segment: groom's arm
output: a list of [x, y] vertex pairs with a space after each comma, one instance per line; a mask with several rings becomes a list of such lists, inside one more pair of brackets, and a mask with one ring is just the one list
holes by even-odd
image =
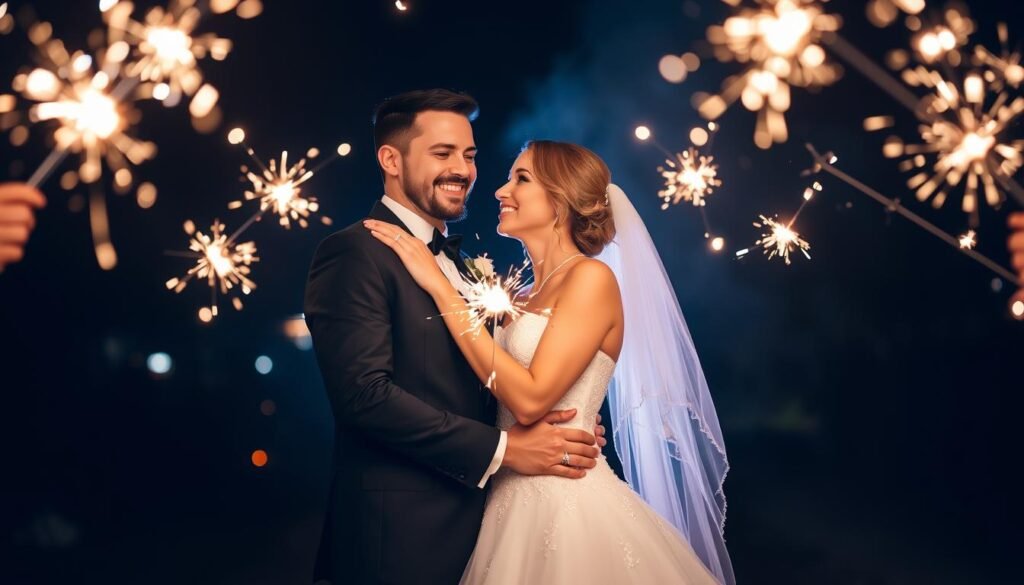
[[501, 435], [497, 428], [435, 408], [404, 390], [392, 381], [393, 364], [389, 296], [386, 284], [377, 266], [355, 234], [342, 232], [325, 240], [316, 253], [310, 271], [305, 300], [305, 316], [310, 329], [317, 358], [337, 423], [441, 472], [470, 487], [476, 487], [495, 457]]

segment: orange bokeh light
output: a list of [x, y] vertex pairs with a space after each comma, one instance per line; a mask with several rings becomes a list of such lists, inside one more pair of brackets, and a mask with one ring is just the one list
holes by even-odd
[[268, 461], [268, 457], [267, 453], [263, 450], [258, 449], [252, 452], [251, 459], [254, 466], [258, 467], [262, 467], [266, 465]]

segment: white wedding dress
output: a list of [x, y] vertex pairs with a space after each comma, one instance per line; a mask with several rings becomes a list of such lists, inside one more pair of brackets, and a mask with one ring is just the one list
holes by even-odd
[[[615, 475], [602, 454], [595, 468], [578, 480], [549, 476], [525, 476], [503, 469], [490, 478], [490, 491], [477, 543], [461, 580], [465, 584], [509, 584], [538, 585], [580, 583], [591, 585], [636, 583], [716, 585], [716, 579], [709, 573], [684, 537]], [[600, 351], [554, 409], [578, 409], [577, 417], [563, 426], [591, 431], [617, 363], [607, 355]], [[526, 313], [506, 328], [497, 328], [494, 339], [525, 367], [529, 367], [549, 319], [542, 315]], [[510, 411], [499, 406], [498, 425], [505, 430], [515, 423]]]

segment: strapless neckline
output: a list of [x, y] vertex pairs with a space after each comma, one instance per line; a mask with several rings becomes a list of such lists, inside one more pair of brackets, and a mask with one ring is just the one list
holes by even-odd
[[[506, 327], [500, 325], [496, 326], [507, 333], [518, 322], [525, 316], [532, 316], [546, 321], [550, 321], [550, 316], [538, 313], [524, 311], [521, 315], [514, 320]], [[613, 366], [618, 362], [602, 350], [598, 349], [597, 354], [596, 355], [605, 359], [610, 362]]]

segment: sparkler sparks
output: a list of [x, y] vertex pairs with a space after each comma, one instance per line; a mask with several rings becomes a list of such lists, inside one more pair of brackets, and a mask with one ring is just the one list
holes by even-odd
[[723, 62], [736, 61], [746, 66], [743, 72], [726, 80], [720, 93], [712, 96], [694, 96], [698, 111], [707, 119], [715, 120], [738, 98], [749, 111], [759, 112], [753, 141], [759, 148], [768, 149], [774, 143], [784, 142], [789, 137], [784, 115], [790, 106], [790, 86], [815, 89], [829, 85], [839, 78], [842, 69], [827, 61], [825, 52], [819, 42], [823, 34], [839, 30], [842, 20], [836, 15], [826, 14], [819, 0], [760, 0], [756, 7], [741, 8], [736, 15], [728, 17], [723, 25], [709, 27], [707, 37], [714, 47], [716, 57]]
[[[641, 125], [634, 128], [634, 134], [638, 140], [651, 143], [666, 155], [665, 165], [657, 168], [665, 183], [665, 187], [657, 193], [662, 202], [661, 209], [666, 210], [672, 205], [686, 200], [699, 209], [705, 229], [704, 235], [712, 252], [721, 252], [725, 246], [724, 238], [714, 235], [705, 209], [707, 198], [716, 188], [722, 186], [722, 181], [718, 176], [718, 165], [713, 163], [714, 157], [700, 154], [696, 148], [690, 147], [686, 151], [675, 153], [670, 151], [653, 139], [652, 131], [646, 126]], [[706, 127], [697, 126], [690, 130], [689, 137], [692, 143], [697, 146], [710, 148], [710, 142], [720, 126], [715, 122], [708, 122]]]
[[958, 49], [967, 44], [970, 36], [975, 30], [974, 21], [955, 7], [951, 6], [942, 11], [944, 21], [933, 26], [923, 29], [914, 36], [911, 43], [917, 57], [921, 62], [929, 64], [940, 62], [945, 59], [951, 66], [959, 66], [964, 58]]
[[[224, 224], [216, 220], [212, 226], [210, 236], [197, 231], [193, 221], [187, 221], [184, 225], [185, 232], [190, 236], [189, 247], [190, 252], [182, 255], [196, 259], [196, 264], [181, 278], [172, 278], [165, 283], [167, 288], [177, 293], [182, 292], [193, 278], [205, 279], [210, 288], [212, 297], [210, 308], [202, 307], [199, 314], [203, 321], [207, 322], [218, 314], [217, 294], [228, 295], [237, 287], [246, 296], [257, 286], [249, 277], [252, 264], [260, 260], [257, 256], [255, 243], [251, 241], [236, 245], [231, 238], [224, 234]], [[242, 301], [238, 296], [234, 296], [231, 301], [236, 310], [242, 310]]]
[[130, 128], [138, 118], [138, 113], [121, 99], [128, 86], [122, 82], [115, 85], [118, 73], [105, 63], [100, 71], [95, 71], [93, 57], [82, 52], [69, 53], [62, 42], [49, 36], [49, 27], [45, 22], [32, 26], [30, 37], [38, 47], [41, 66], [15, 76], [11, 86], [26, 99], [35, 103], [29, 110], [29, 121], [36, 123], [53, 120], [60, 123], [53, 135], [56, 145], [52, 154], [29, 180], [29, 184], [40, 185], [69, 152], [82, 155], [82, 161], [78, 173], [80, 181], [93, 184], [101, 178], [103, 161], [122, 178], [117, 182], [124, 187], [132, 183], [130, 168], [152, 158], [157, 150], [153, 143], [137, 140], [129, 135]]
[[[290, 228], [293, 221], [303, 228], [309, 227], [308, 219], [310, 215], [319, 211], [320, 205], [315, 197], [304, 194], [302, 185], [314, 176], [315, 172], [339, 156], [347, 156], [351, 151], [351, 146], [342, 143], [331, 158], [322, 162], [315, 169], [307, 169], [307, 160], [319, 156], [319, 150], [312, 148], [307, 151], [307, 155], [289, 167], [287, 151], [283, 151], [279, 162], [272, 158], [267, 166], [256, 155], [252, 148], [245, 146], [247, 152], [255, 164], [259, 167], [258, 171], [251, 170], [246, 165], [242, 167], [243, 176], [252, 186], [244, 192], [244, 199], [230, 202], [229, 209], [237, 209], [243, 206], [245, 202], [258, 199], [260, 203], [260, 209], [247, 224], [257, 220], [265, 213], [269, 211], [278, 216], [279, 224], [286, 228]], [[239, 128], [235, 128], [229, 134], [229, 141], [234, 144], [244, 144], [245, 132]], [[332, 220], [325, 216], [320, 219], [326, 225], [330, 225]]]
[[760, 215], [761, 223], [753, 222], [754, 227], [763, 228], [769, 230], [754, 244], [762, 247], [769, 260], [777, 256], [783, 259], [787, 265], [791, 264], [790, 253], [797, 249], [810, 259], [809, 250], [810, 244], [791, 228], [792, 221], [789, 225], [784, 225], [764, 215]]
[[1021, 84], [1024, 80], [1024, 68], [1021, 64], [1022, 56], [1020, 51], [1010, 51], [1008, 47], [1008, 29], [1006, 23], [998, 23], [997, 32], [1001, 47], [1000, 55], [996, 55], [983, 46], [979, 45], [975, 47], [975, 58], [978, 63], [988, 68], [989, 72], [995, 77], [994, 81], [998, 81], [1015, 89], [1019, 89]]
[[701, 155], [691, 146], [688, 150], [675, 154], [674, 159], [666, 159], [665, 166], [659, 166], [658, 171], [665, 180], [665, 188], [657, 193], [663, 200], [662, 209], [667, 209], [670, 204], [677, 204], [681, 201], [688, 201], [698, 208], [706, 205], [706, 197], [713, 192], [714, 188], [721, 186], [722, 182], [717, 176], [718, 165], [712, 163], [714, 157]]
[[977, 235], [974, 230], [969, 230], [958, 237], [959, 245], [961, 249], [974, 249], [977, 243], [976, 237]]
[[[1011, 97], [1007, 91], [991, 91], [982, 74], [972, 72], [965, 77], [961, 89], [936, 72], [919, 67], [904, 72], [904, 79], [914, 84], [931, 88], [935, 91], [921, 101], [919, 115], [923, 120], [919, 128], [922, 143], [905, 144], [898, 136], [890, 136], [883, 147], [883, 154], [889, 158], [902, 158], [900, 170], [914, 173], [906, 182], [921, 202], [931, 199], [933, 207], [940, 208], [954, 190], [963, 189], [961, 209], [969, 215], [972, 227], [978, 224], [978, 200], [980, 190], [989, 206], [998, 207], [1004, 199], [1003, 189], [1015, 187], [1013, 177], [1024, 164], [1024, 140], [1009, 138], [1009, 132], [1024, 112], [1024, 96]], [[886, 123], [878, 122], [878, 128], [886, 127]]]
[[464, 280], [467, 286], [464, 295], [468, 308], [464, 313], [470, 321], [470, 325], [462, 334], [479, 334], [489, 321], [498, 322], [506, 316], [513, 320], [522, 315], [524, 303], [516, 300], [529, 283], [523, 276], [529, 265], [528, 260], [518, 267], [510, 270], [505, 278], [495, 274], [486, 274], [471, 272]]
[[[220, 95], [212, 85], [203, 83], [203, 76], [198, 67], [198, 61], [208, 56], [219, 61], [225, 59], [231, 49], [231, 41], [212, 34], [195, 35], [194, 31], [199, 23], [202, 13], [191, 1], [171, 0], [167, 8], [155, 7], [146, 12], [143, 23], [130, 18], [134, 7], [131, 2], [115, 2], [104, 7], [103, 15], [108, 27], [108, 46], [106, 55], [109, 60], [124, 64], [125, 76], [139, 79], [145, 93], [171, 107], [177, 105], [185, 94], [192, 97], [189, 107], [196, 129], [202, 131], [210, 130], [220, 118], [215, 106]], [[210, 116], [213, 123], [200, 122]]]
[[[810, 244], [797, 233], [792, 227], [806, 206], [813, 198], [816, 192], [820, 192], [822, 188], [821, 184], [816, 181], [804, 190], [803, 201], [797, 211], [787, 223], [783, 224], [764, 215], [759, 216], [761, 221], [752, 223], [755, 227], [767, 229], [762, 234], [761, 238], [755, 242], [755, 246], [763, 247], [763, 253], [767, 255], [769, 260], [777, 256], [783, 258], [787, 266], [791, 264], [790, 254], [795, 250], [799, 250], [809, 259], [811, 258], [808, 252]], [[750, 252], [749, 247], [736, 252], [736, 258], [742, 257]], [[830, 160], [834, 163], [835, 157], [830, 155]]]

